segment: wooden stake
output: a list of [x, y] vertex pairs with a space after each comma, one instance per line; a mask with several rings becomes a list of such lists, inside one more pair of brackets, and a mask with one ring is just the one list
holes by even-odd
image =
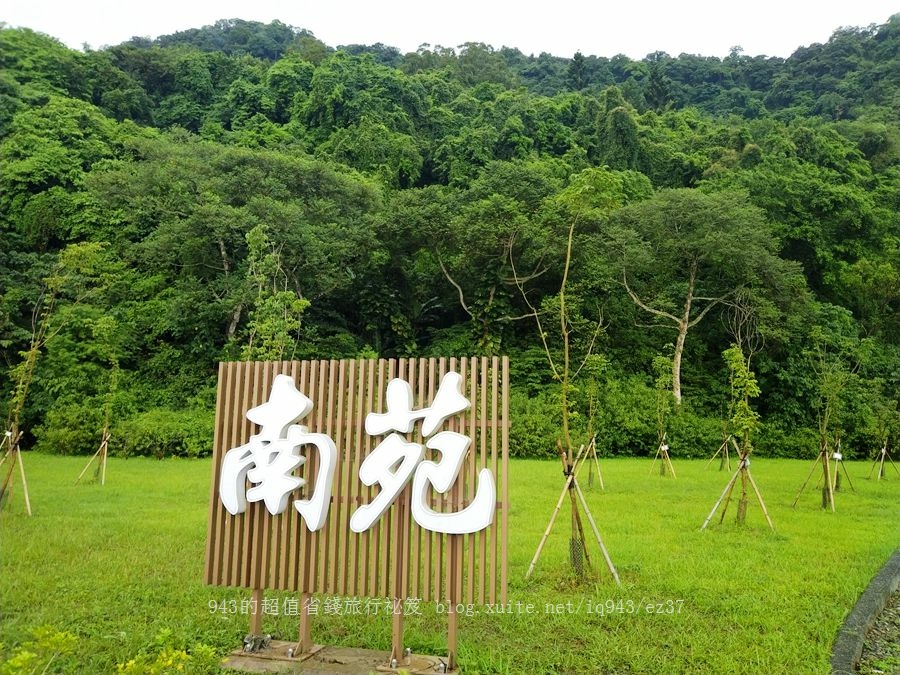
[[834, 459], [834, 473], [832, 481], [833, 490], [838, 491], [839, 473], [839, 468], [843, 470], [844, 475], [852, 491], [855, 492], [855, 490], [843, 460]]
[[672, 474], [673, 478], [677, 478], [675, 471], [668, 453], [668, 447], [665, 442], [666, 441], [667, 431], [661, 439], [649, 473], [648, 475], [652, 475], [656, 461], [659, 459], [661, 463], [661, 475], [665, 475], [665, 469], [667, 465]]
[[770, 518], [760, 492], [749, 470], [749, 466], [746, 469], [747, 476], [755, 492], [761, 507], [768, 523], [773, 531], [775, 531], [774, 526]]
[[78, 484], [93, 462], [99, 457], [99, 462], [97, 470], [101, 477], [101, 485], [105, 485], [106, 461], [108, 453], [108, 444], [110, 436], [108, 428], [103, 431], [100, 445], [97, 451], [93, 454], [84, 468], [77, 478], [74, 484]]
[[102, 454], [101, 473], [101, 485], [105, 485], [105, 480], [107, 463], [108, 453], [108, 447], [110, 435], [108, 430], [104, 432], [103, 439], [101, 446], [103, 450]]
[[894, 462], [893, 459], [888, 450], [888, 442], [886, 439], [878, 456], [874, 459], [872, 468], [870, 469], [869, 480], [871, 478], [876, 466], [878, 466], [877, 480], [881, 480], [884, 475], [885, 458], [890, 461], [890, 463], [898, 474], [900, 477], [900, 470]]
[[604, 484], [595, 445], [594, 442], [596, 438], [592, 438], [591, 442], [588, 446], [588, 450], [581, 459], [581, 464], [577, 465], [574, 472], [577, 479], [584, 464], [588, 462], [589, 469], [593, 466], [589, 461], [589, 453], [593, 451], [593, 458], [596, 465], [598, 477], [599, 478], [601, 490], [605, 490]]
[[900, 470], [894, 462], [889, 452], [886, 452], [886, 455], [890, 462], [893, 467], [899, 476], [900, 476]]
[[589, 509], [585, 498], [576, 479], [573, 484], [584, 509], [587, 518], [599, 545], [609, 570], [613, 576], [617, 585], [621, 585], [620, 579], [608, 553], [596, 524]]
[[677, 478], [677, 474], [676, 473], [670, 457], [668, 453], [668, 450], [665, 450], [665, 459], [667, 462], [670, 470], [672, 474], [673, 478]]
[[703, 524], [701, 530], [705, 529], [715, 513], [725, 496], [729, 494], [740, 472], [739, 468], [734, 474], [728, 483]]
[[824, 479], [826, 484], [828, 500], [829, 500], [832, 512], [835, 513], [835, 507], [833, 487], [830, 480], [830, 474], [828, 453], [827, 446], [822, 449], [821, 455], [823, 464]]
[[569, 489], [569, 485], [574, 478], [574, 475], [568, 476], [552, 515], [527, 571], [525, 576], [526, 580], [531, 574], [536, 564], [545, 543], [551, 531], [556, 518], [558, 515], [562, 504]]
[[597, 437], [593, 437], [591, 443], [592, 448], [593, 452], [593, 458], [596, 465], [597, 473], [600, 485], [601, 490], [605, 491], [605, 487], [604, 483], [597, 453], [596, 449], [595, 438]]
[[810, 472], [792, 504], [792, 508], [796, 508], [796, 506], [801, 496], [813, 474], [816, 468], [816, 464], [818, 463], [818, 456]]
[[88, 469], [94, 461], [102, 451], [103, 445], [101, 444], [97, 451], [93, 454], [73, 484], [77, 485]]
[[32, 517], [32, 513], [26, 478], [19, 443], [24, 432], [18, 431], [8, 447], [3, 459], [5, 461], [7, 457], [11, 457], [10, 466], [7, 471], [6, 476], [0, 489], [0, 495], [6, 494], [11, 494], [13, 485], [15, 468], [18, 463], [23, 486], [23, 491], [27, 513]]
[[[727, 457], [728, 453], [727, 448], [728, 442], [728, 438], [726, 438], [714, 454], [708, 461], [704, 467], [704, 469], [708, 467], [715, 459], [720, 453], [723, 453], [723, 458]], [[729, 462], [729, 470], [730, 468], [730, 460]]]
[[26, 477], [22, 460], [20, 448], [17, 441], [15, 448], [16, 453], [23, 485], [23, 491], [27, 512], [29, 516], [32, 516], [32, 512], [30, 502]]
[[[721, 514], [720, 515], [720, 526], [724, 521], [726, 515], [734, 489], [735, 484], [736, 486], [736, 481], [731, 484], [731, 485], [727, 492]], [[738, 469], [737, 476], [740, 476], [740, 469]]]

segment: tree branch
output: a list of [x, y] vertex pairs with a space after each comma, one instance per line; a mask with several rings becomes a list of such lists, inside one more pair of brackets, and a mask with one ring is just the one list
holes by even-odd
[[443, 262], [439, 253], [437, 253], [437, 258], [442, 271], [447, 279], [454, 287], [458, 293], [460, 305], [473, 321], [475, 316], [466, 303], [464, 297], [464, 292], [460, 285], [453, 279]]
[[[729, 297], [737, 293], [739, 289], [734, 289], [728, 293], [717, 298], [710, 298], [711, 302], [692, 320], [688, 324], [688, 328], [691, 328], [698, 324], [711, 309], [717, 305], [724, 302]], [[702, 298], [694, 298], [694, 300], [699, 300]]]
[[554, 378], [560, 379], [559, 372], [554, 361], [546, 339], [546, 334], [543, 328], [540, 318], [540, 314], [531, 302], [524, 288], [524, 283], [519, 277], [515, 267], [514, 257], [512, 251], [512, 239], [508, 247], [508, 255], [511, 268], [513, 272], [513, 280], [517, 287], [523, 299], [531, 311], [531, 315], [534, 316], [538, 329], [539, 335]]
[[625, 271], [623, 268], [623, 283], [626, 290], [630, 297], [639, 307], [652, 314], [669, 319], [676, 324], [680, 324], [680, 319], [669, 313], [646, 305], [628, 285]]

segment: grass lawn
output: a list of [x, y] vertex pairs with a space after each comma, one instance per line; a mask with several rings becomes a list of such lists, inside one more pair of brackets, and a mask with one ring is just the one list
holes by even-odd
[[[460, 619], [460, 661], [465, 673], [827, 673], [831, 645], [840, 624], [866, 585], [900, 542], [900, 479], [891, 472], [885, 481], [867, 480], [870, 463], [846, 463], [857, 492], [838, 492], [836, 513], [822, 512], [814, 478], [796, 510], [790, 507], [812, 461], [757, 459], [751, 466], [778, 532], [771, 533], [754, 498], [744, 527], [734, 525], [734, 500], [724, 525], [698, 530], [729, 478], [702, 460], [674, 460], [678, 479], [649, 475], [649, 459], [602, 460], [606, 490], [587, 489], [586, 467], [580, 480], [623, 584], [619, 589], [602, 569], [593, 579], [575, 583], [567, 572], [569, 514], [566, 502], [533, 576], [526, 582], [523, 577], [563, 485], [559, 462], [511, 461], [510, 601], [533, 605], [532, 613], [485, 614], [483, 607]], [[249, 625], [246, 614], [210, 611], [218, 602], [250, 598], [247, 590], [204, 587], [202, 577], [210, 472], [210, 460], [110, 459], [106, 486], [72, 483], [87, 459], [24, 454], [34, 517], [25, 516], [20, 483], [0, 518], [0, 644], [0, 655], [10, 656], [43, 624], [77, 635], [76, 653], [54, 660], [50, 672], [107, 673], [141, 653], [156, 654], [165, 641], [190, 651], [202, 642], [224, 655], [239, 644]], [[319, 616], [312, 635], [317, 642], [388, 649], [391, 635], [388, 616]], [[415, 652], [440, 653], [444, 648], [445, 617], [423, 602], [420, 615], [407, 618], [406, 642]], [[288, 640], [295, 636], [296, 617], [267, 616], [263, 629]], [[284, 594], [266, 593], [267, 598], [285, 599]], [[596, 568], [600, 552], [590, 549]]]

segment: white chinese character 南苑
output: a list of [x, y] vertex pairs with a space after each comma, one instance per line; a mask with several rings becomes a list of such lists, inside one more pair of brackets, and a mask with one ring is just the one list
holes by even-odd
[[[306, 462], [307, 458], [299, 453], [303, 446], [313, 446], [318, 450], [320, 459], [314, 490], [308, 499], [298, 499], [292, 502], [311, 532], [322, 528], [326, 519], [331, 497], [331, 488], [337, 460], [337, 451], [333, 440], [324, 434], [310, 433], [307, 427], [295, 424], [312, 410], [312, 401], [295, 388], [293, 379], [286, 375], [277, 375], [274, 380], [268, 401], [248, 411], [245, 417], [261, 427], [260, 433], [252, 436], [247, 444], [231, 449], [225, 454], [221, 469], [219, 495], [227, 511], [233, 515], [244, 512], [248, 501], [263, 501], [268, 511], [274, 515], [284, 512], [290, 493], [307, 482], [293, 474], [294, 469]], [[255, 485], [245, 491], [245, 480]]]
[[[388, 382], [386, 394], [387, 413], [368, 413], [365, 422], [365, 430], [370, 436], [389, 434], [364, 460], [359, 471], [360, 480], [369, 487], [378, 482], [381, 489], [375, 498], [352, 514], [349, 526], [357, 533], [368, 530], [390, 506], [412, 477], [412, 516], [421, 527], [433, 531], [451, 534], [462, 534], [480, 531], [492, 523], [495, 507], [495, 485], [490, 469], [480, 470], [476, 495], [469, 505], [457, 512], [443, 513], [430, 509], [428, 497], [431, 488], [445, 494], [457, 479], [472, 439], [458, 433], [447, 431], [436, 433], [447, 419], [470, 408], [470, 403], [460, 391], [461, 376], [451, 371], [443, 377], [431, 406], [420, 410], [412, 410], [413, 399], [411, 386], [404, 380], [396, 378]], [[441, 461], [424, 461], [425, 446], [407, 441], [399, 434], [412, 432], [415, 421], [422, 419], [422, 435], [428, 438], [426, 447], [441, 451]]]

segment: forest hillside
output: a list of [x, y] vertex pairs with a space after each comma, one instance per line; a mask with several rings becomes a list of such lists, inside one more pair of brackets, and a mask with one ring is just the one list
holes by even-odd
[[562, 388], [576, 441], [594, 433], [605, 454], [653, 454], [664, 426], [673, 457], [713, 455], [736, 404], [723, 351], [737, 343], [759, 383], [757, 453], [813, 457], [822, 441], [860, 458], [900, 436], [900, 14], [881, 25], [838, 29], [827, 43], [800, 47], [790, 58], [749, 57], [737, 47], [725, 58], [655, 52], [640, 60], [577, 54], [571, 60], [472, 43], [453, 48], [427, 46], [406, 54], [383, 44], [330, 47], [302, 28], [237, 20], [81, 53], [32, 30], [0, 27], [0, 411], [24, 431], [23, 447], [68, 454], [94, 452], [108, 423], [117, 454], [200, 455], [210, 452], [217, 363], [222, 360], [487, 355], [509, 354], [513, 377], [511, 454], [552, 457], [562, 421]]

